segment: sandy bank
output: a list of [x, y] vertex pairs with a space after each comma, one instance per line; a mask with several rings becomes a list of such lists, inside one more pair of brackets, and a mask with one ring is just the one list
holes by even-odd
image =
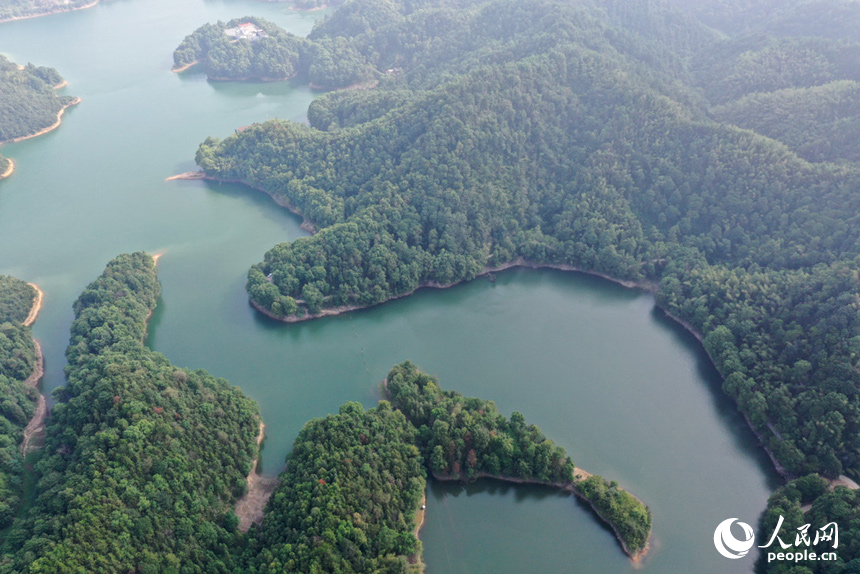
[[[45, 396], [39, 392], [36, 407], [33, 416], [24, 430], [21, 446], [21, 451], [24, 456], [43, 445], [45, 433], [45, 419], [47, 415], [47, 406]], [[36, 355], [36, 365], [32, 374], [24, 382], [25, 385], [36, 389], [44, 374], [44, 362], [43, 355], [40, 344], [34, 340]]]
[[199, 64], [199, 60], [195, 60], [192, 62], [179, 67], [174, 66], [171, 70], [172, 72], [177, 73], [181, 73], [193, 67], [198, 64]]
[[[248, 492], [236, 502], [235, 511], [240, 520], [239, 528], [240, 532], [247, 532], [252, 524], [260, 524], [263, 520], [265, 506], [277, 485], [278, 477], [265, 477], [256, 473], [259, 460], [259, 451], [258, 456], [253, 462], [252, 468], [247, 478]], [[265, 426], [261, 420], [256, 442], [259, 449], [265, 434]]]
[[10, 176], [11, 176], [14, 171], [15, 167], [14, 161], [8, 158], [7, 159], [9, 163], [8, 166], [4, 172], [0, 174], [0, 180], [4, 179]]
[[36, 296], [27, 318], [23, 322], [24, 326], [31, 326], [35, 321], [42, 307], [43, 299], [44, 295], [40, 288], [35, 283], [27, 283], [36, 290]]
[[30, 19], [62, 13], [80, 10], [90, 8], [96, 6], [101, 0], [94, 0], [93, 2], [80, 6], [74, 7], [58, 6], [48, 11], [36, 14], [12, 17], [0, 20], [0, 24], [14, 21]]
[[58, 111], [55, 123], [33, 134], [16, 138], [2, 142], [5, 143], [14, 143], [26, 140], [40, 136], [50, 132], [57, 128], [61, 125], [63, 116], [67, 108], [78, 104], [82, 101], [80, 97], [76, 97], [75, 99]]
[[154, 254], [151, 256], [153, 260], [154, 265], [158, 266], [158, 262], [161, 257], [165, 254], [165, 252], [161, 252], [161, 253]]

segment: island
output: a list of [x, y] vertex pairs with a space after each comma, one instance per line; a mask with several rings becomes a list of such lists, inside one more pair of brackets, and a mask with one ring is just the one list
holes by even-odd
[[39, 299], [36, 288], [25, 282], [10, 276], [0, 275], [0, 533], [11, 525], [22, 504], [24, 493], [25, 456], [29, 450], [30, 440], [40, 427], [44, 416], [44, 399], [36, 388], [42, 376], [42, 355], [38, 344], [33, 338], [30, 328], [37, 313]]

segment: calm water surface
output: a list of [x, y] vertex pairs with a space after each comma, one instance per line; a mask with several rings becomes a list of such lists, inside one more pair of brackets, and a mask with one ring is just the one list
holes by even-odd
[[[302, 236], [298, 220], [263, 195], [234, 185], [163, 181], [166, 176], [192, 169], [196, 145], [209, 135], [226, 137], [237, 127], [275, 117], [302, 121], [314, 94], [305, 86], [289, 84], [214, 84], [199, 75], [170, 74], [171, 52], [184, 36], [205, 22], [251, 14], [265, 17], [298, 34], [306, 34], [322, 13], [290, 12], [283, 4], [186, 0], [114, 0], [89, 10], [0, 25], [0, 51], [16, 61], [54, 66], [70, 81], [66, 93], [83, 97], [83, 103], [67, 112], [62, 128], [46, 136], [1, 148], [18, 165], [15, 175], [0, 183], [0, 271], [40, 284], [47, 296], [35, 331], [47, 354], [46, 392], [61, 385], [72, 302], [112, 256], [130, 250], [166, 251], [158, 267], [164, 293], [150, 325], [149, 344], [179, 365], [205, 369], [238, 385], [259, 402], [269, 431], [263, 454], [264, 473], [277, 473], [295, 435], [307, 419], [333, 412], [348, 399], [372, 406], [378, 398], [378, 384], [392, 364], [408, 358], [440, 378], [444, 387], [495, 400], [505, 414], [517, 409], [569, 452], [578, 466], [616, 480], [649, 504], [654, 516], [654, 548], [644, 571], [722, 573], [752, 571], [751, 559], [730, 561], [719, 556], [712, 545], [713, 527], [728, 516], [755, 523], [776, 478], [735, 410], [719, 393], [719, 381], [696, 341], [655, 311], [652, 297], [594, 278], [551, 271], [512, 271], [445, 291], [425, 290], [407, 299], [344, 316], [287, 326], [264, 319], [249, 308], [243, 287], [245, 273], [274, 243]], [[574, 498], [545, 489], [482, 482], [468, 487], [431, 484], [423, 539], [429, 574], [555, 572], [630, 573], [633, 569], [608, 530]]]

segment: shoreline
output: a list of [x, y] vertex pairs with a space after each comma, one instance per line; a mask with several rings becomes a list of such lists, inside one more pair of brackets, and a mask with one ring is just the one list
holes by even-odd
[[[722, 394], [727, 397], [735, 404], [737, 411], [744, 419], [747, 426], [756, 438], [760, 448], [762, 448], [767, 455], [779, 477], [787, 483], [797, 477], [783, 466], [779, 461], [771, 449], [766, 444], [761, 433], [756, 429], [752, 422], [746, 414], [738, 408], [737, 401], [721, 390]], [[675, 315], [660, 305], [656, 305], [664, 315], [679, 325], [696, 339], [700, 344], [708, 359], [719, 374], [722, 381], [725, 381], [725, 376], [712, 356], [704, 344], [704, 336], [688, 322]]]
[[23, 325], [29, 327], [34, 323], [38, 316], [42, 307], [44, 294], [36, 284], [32, 283], [27, 283], [36, 290], [36, 295], [29, 313], [26, 319], [24, 320]]
[[238, 499], [234, 506], [234, 511], [241, 521], [238, 527], [239, 532], [247, 532], [253, 524], [261, 524], [264, 517], [264, 509], [276, 486], [278, 481], [277, 477], [265, 477], [256, 473], [260, 457], [259, 448], [265, 436], [265, 425], [261, 419], [259, 426], [259, 430], [256, 441], [258, 449], [257, 457], [253, 461], [251, 470], [247, 478], [248, 492]]
[[67, 108], [77, 105], [83, 100], [79, 97], [75, 97], [72, 101], [61, 108], [57, 113], [57, 117], [55, 123], [33, 134], [16, 138], [2, 142], [3, 143], [16, 143], [40, 136], [48, 133], [56, 129], [61, 125], [63, 116]]
[[[523, 484], [552, 487], [569, 492], [573, 494], [588, 505], [595, 514], [606, 524], [610, 527], [626, 555], [630, 558], [634, 565], [638, 565], [651, 549], [652, 532], [649, 532], [649, 537], [644, 547], [635, 553], [630, 551], [620, 534], [616, 526], [603, 515], [576, 487], [577, 483], [582, 481], [593, 475], [575, 466], [574, 474], [583, 476], [570, 483], [546, 482], [534, 479], [525, 479], [518, 477], [511, 477], [480, 472], [476, 475], [476, 479], [489, 479], [516, 484]], [[441, 482], [461, 482], [463, 480], [431, 472], [433, 478]], [[643, 504], [641, 500], [634, 496], [636, 500]]]
[[[23, 457], [41, 447], [45, 432], [45, 420], [47, 416], [47, 402], [43, 393], [39, 392], [35, 411], [32, 417], [23, 431], [23, 438], [21, 444], [21, 450]], [[44, 357], [39, 342], [33, 339], [36, 352], [36, 365], [32, 374], [24, 381], [24, 385], [38, 390], [38, 385], [44, 374]]]
[[302, 222], [300, 227], [312, 235], [316, 234], [318, 231], [311, 221], [305, 217], [299, 208], [294, 205], [287, 199], [266, 190], [261, 187], [253, 185], [247, 181], [239, 179], [233, 180], [215, 178], [206, 174], [205, 172], [198, 170], [199, 171], [187, 172], [168, 177], [164, 181], [190, 180], [188, 181], [201, 180], [223, 183], [241, 184], [267, 195], [278, 205], [288, 210], [292, 213], [302, 218]]
[[32, 14], [24, 16], [16, 16], [0, 20], [0, 24], [10, 22], [37, 18], [41, 17], [87, 9], [95, 6], [100, 3], [101, 0], [95, 0], [92, 2], [84, 5], [71, 8], [65, 7], [56, 7], [49, 11], [36, 14]]
[[[494, 267], [487, 267], [474, 278], [516, 267], [520, 267], [536, 269], [545, 268], [576, 272], [599, 277], [627, 288], [640, 290], [656, 295], [659, 284], [653, 280], [639, 281], [622, 280], [597, 271], [588, 270], [567, 264], [540, 264], [526, 261], [522, 256], [513, 261]], [[447, 284], [440, 284], [436, 282], [428, 282], [420, 285], [411, 291], [370, 306], [350, 305], [324, 309], [319, 314], [307, 314], [301, 317], [296, 316], [278, 317], [249, 298], [249, 302], [255, 309], [273, 320], [285, 323], [295, 323], [330, 316], [335, 316], [349, 312], [373, 307], [397, 299], [411, 295], [422, 288], [435, 288], [446, 289], [466, 281], [462, 280]], [[242, 180], [220, 180], [206, 174], [202, 170], [177, 175], [167, 179], [205, 179], [211, 181], [223, 181], [229, 183], [241, 183], [253, 189], [267, 194], [278, 204], [303, 218], [302, 228], [308, 230], [313, 236], [318, 230], [288, 200], [280, 198], [271, 192]], [[736, 400], [729, 397], [766, 454], [778, 475], [786, 482], [792, 479], [793, 475], [781, 464], [748, 417], [739, 407]], [[690, 324], [672, 313], [657, 303], [655, 298], [655, 307], [697, 339], [708, 358], [724, 381], [725, 377], [714, 359], [704, 345], [704, 336]]]
[[0, 176], [0, 180], [7, 178], [12, 175], [15, 169], [15, 165], [13, 160], [9, 158], [5, 158], [8, 160], [9, 164], [7, 168]]
[[[331, 316], [335, 316], [354, 311], [371, 308], [391, 301], [409, 296], [423, 288], [447, 289], [472, 280], [459, 280], [446, 284], [430, 281], [420, 284], [413, 290], [390, 298], [372, 305], [347, 305], [322, 309], [318, 314], [306, 314], [302, 316], [278, 316], [249, 298], [250, 304], [261, 313], [272, 319], [286, 323], [296, 323]], [[597, 271], [592, 271], [567, 264], [539, 263], [531, 262], [520, 257], [512, 261], [495, 267], [486, 267], [479, 273], [475, 275], [474, 279], [517, 267], [533, 269], [552, 269], [575, 272], [598, 277], [620, 285], [626, 288], [641, 290], [652, 294], [656, 293], [657, 284], [643, 281], [639, 282], [617, 279]]]

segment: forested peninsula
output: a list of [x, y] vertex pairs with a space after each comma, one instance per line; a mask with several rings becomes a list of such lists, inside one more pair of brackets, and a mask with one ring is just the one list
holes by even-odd
[[41, 355], [26, 322], [36, 301], [36, 290], [28, 284], [11, 276], [0, 275], [0, 540], [4, 530], [10, 526], [21, 505], [24, 487], [24, 458], [22, 450], [25, 429], [35, 413], [38, 403], [39, 393], [36, 387], [41, 377]]
[[[0, 54], [0, 144], [18, 141], [44, 134], [58, 127], [65, 109], [80, 102], [80, 98], [58, 95], [55, 90], [65, 85], [65, 81], [55, 69], [33, 65], [19, 66]], [[12, 166], [10, 159], [0, 156], [0, 179], [12, 173], [6, 173]]]
[[224, 23], [206, 24], [185, 38], [174, 52], [174, 71], [180, 72], [195, 66], [202, 66], [210, 80], [251, 80], [274, 81], [300, 77], [309, 82], [313, 88], [334, 89], [359, 85], [373, 80], [378, 75], [370, 64], [342, 38], [316, 37], [313, 32], [309, 38], [302, 38], [289, 33], [267, 20], [247, 16]]
[[651, 513], [644, 504], [614, 483], [576, 468], [564, 449], [556, 446], [535, 426], [526, 424], [521, 414], [515, 412], [509, 420], [499, 413], [494, 403], [441, 390], [436, 379], [425, 374], [408, 361], [394, 367], [384, 382], [385, 397], [377, 407], [366, 411], [358, 402], [343, 405], [338, 414], [310, 421], [298, 435], [259, 529], [251, 529], [246, 552], [247, 572], [256, 574], [290, 572], [420, 572], [422, 546], [415, 536], [415, 516], [424, 494], [427, 474], [439, 480], [473, 481], [481, 477], [517, 483], [539, 484], [567, 490], [583, 498], [614, 531], [625, 551], [636, 560], [647, 551], [651, 524]]
[[233, 571], [236, 518], [231, 506], [246, 487], [245, 478], [257, 453], [258, 407], [237, 388], [202, 371], [182, 370], [143, 345], [147, 319], [158, 298], [160, 290], [152, 257], [142, 252], [116, 257], [76, 301], [66, 366], [67, 385], [56, 392], [56, 403], [48, 425], [46, 443], [36, 469], [39, 475], [34, 501], [26, 516], [15, 522], [3, 541], [0, 573], [72, 572], [213, 573]]
[[[810, 40], [822, 19], [812, 18], [806, 36], [780, 20], [761, 24], [765, 41], [739, 33], [726, 39], [692, 15], [649, 0], [570, 4], [550, 1], [527, 5], [500, 1], [453, 1], [418, 10], [408, 3], [348, 3], [315, 28], [312, 36], [345, 42], [379, 71], [402, 70], [384, 75], [377, 90], [331, 93], [311, 103], [308, 126], [279, 121], [257, 124], [223, 140], [206, 139], [195, 159], [207, 177], [249, 183], [290, 204], [321, 231], [314, 236], [275, 246], [249, 273], [248, 291], [255, 306], [284, 319], [377, 304], [427, 285], [449, 285], [516, 260], [576, 267], [633, 283], [656, 284], [657, 304], [701, 335], [732, 397], [787, 476], [819, 472], [829, 477], [860, 474], [860, 320], [854, 310], [860, 282], [860, 228], [856, 224], [860, 171], [844, 145], [814, 153], [818, 140], [771, 137], [721, 121], [727, 105], [754, 94], [782, 94], [857, 81], [855, 63], [842, 57], [858, 48], [854, 36], [827, 34]], [[789, 62], [778, 75], [760, 74], [773, 59]], [[788, 2], [781, 13], [805, 14], [802, 2]], [[763, 132], [785, 133], [777, 116]], [[808, 61], [832, 63], [813, 75]], [[798, 153], [841, 160], [811, 162]]]

